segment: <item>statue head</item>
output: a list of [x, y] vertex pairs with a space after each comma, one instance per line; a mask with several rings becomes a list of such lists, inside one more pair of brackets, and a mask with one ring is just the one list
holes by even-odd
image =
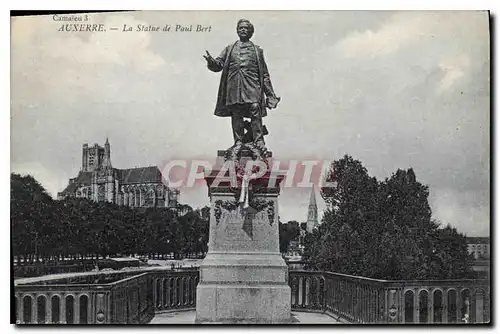
[[246, 40], [250, 39], [253, 35], [254, 31], [254, 27], [252, 23], [249, 20], [245, 19], [240, 19], [237, 23], [237, 33], [240, 38], [241, 39]]

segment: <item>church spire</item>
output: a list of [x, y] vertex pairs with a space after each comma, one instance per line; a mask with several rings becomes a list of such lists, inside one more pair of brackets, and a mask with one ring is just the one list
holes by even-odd
[[315, 190], [314, 183], [311, 191], [309, 206], [311, 207], [312, 206], [317, 207], [316, 201]]
[[307, 225], [307, 231], [311, 234], [312, 230], [318, 226], [318, 210], [317, 206], [315, 193], [315, 189], [314, 185], [312, 186], [308, 210]]

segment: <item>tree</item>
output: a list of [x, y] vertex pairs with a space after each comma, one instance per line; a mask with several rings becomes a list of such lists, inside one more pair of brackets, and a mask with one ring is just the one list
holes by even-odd
[[105, 202], [98, 203], [82, 198], [70, 198], [55, 202], [33, 177], [11, 174], [11, 217], [13, 252], [17, 256], [31, 263], [40, 256], [42, 260], [68, 258], [96, 258], [124, 254], [168, 254], [173, 252], [180, 256], [196, 253], [206, 253], [207, 249], [210, 209], [206, 207], [196, 211], [186, 205], [182, 206], [182, 216], [168, 208], [131, 208]]
[[279, 225], [279, 236], [280, 252], [285, 253], [288, 251], [291, 241], [298, 241], [300, 233], [299, 223], [296, 221], [290, 221], [286, 224], [283, 224], [280, 220]]
[[[346, 155], [342, 159], [333, 162], [327, 175], [327, 181], [337, 183], [336, 188], [322, 188], [322, 195], [327, 205], [320, 227], [306, 236], [304, 258], [312, 269], [327, 270], [367, 277], [389, 279], [441, 279], [470, 277], [470, 266], [464, 237], [454, 230], [440, 229], [439, 224], [432, 220], [430, 207], [428, 203], [428, 187], [418, 182], [412, 169], [396, 171], [391, 177], [381, 182], [369, 176], [367, 171], [358, 160]], [[437, 270], [437, 266], [443, 266], [444, 270]]]
[[25, 260], [31, 262], [48, 251], [43, 245], [54, 245], [56, 240], [52, 236], [55, 229], [52, 210], [53, 200], [44, 188], [31, 175], [23, 176], [13, 173], [11, 176], [11, 198], [10, 202], [11, 216], [12, 239], [14, 254], [19, 256]]

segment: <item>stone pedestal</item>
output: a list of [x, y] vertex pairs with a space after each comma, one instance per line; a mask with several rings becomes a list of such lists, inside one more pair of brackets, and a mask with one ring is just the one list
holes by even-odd
[[[210, 230], [208, 252], [200, 267], [200, 281], [197, 288], [196, 315], [196, 323], [283, 323], [291, 321], [291, 294], [288, 282], [288, 268], [279, 251], [279, 237], [278, 204], [279, 187], [282, 177], [278, 177], [275, 186], [268, 188], [270, 173], [252, 181], [248, 187], [249, 207], [245, 208], [238, 202], [241, 191], [241, 184], [236, 186], [228, 182], [214, 183], [224, 161], [222, 157], [225, 151], [219, 151], [218, 165], [210, 174], [205, 176], [209, 190], [211, 205]], [[242, 162], [249, 159], [243, 151]]]

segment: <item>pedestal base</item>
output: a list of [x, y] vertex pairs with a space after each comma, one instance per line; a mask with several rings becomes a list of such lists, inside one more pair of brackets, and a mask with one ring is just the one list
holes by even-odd
[[197, 291], [197, 306], [196, 323], [284, 323], [291, 322], [290, 303], [290, 289], [288, 285], [264, 285], [260, 284], [252, 285], [246, 284], [199, 284]]
[[286, 264], [279, 254], [271, 253], [217, 253], [207, 255], [200, 268], [201, 277], [197, 290], [197, 306], [196, 323], [287, 323], [292, 321], [290, 308], [291, 292], [287, 282], [288, 270]]

